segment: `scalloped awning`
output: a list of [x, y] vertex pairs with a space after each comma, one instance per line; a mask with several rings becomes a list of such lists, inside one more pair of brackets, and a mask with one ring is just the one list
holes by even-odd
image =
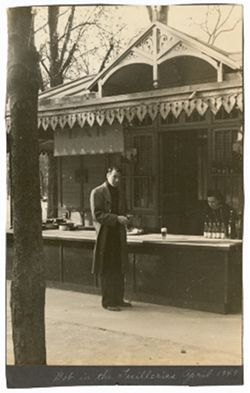
[[[51, 101], [45, 105], [40, 105], [38, 116], [38, 126], [46, 131], [49, 128], [55, 130], [71, 129], [75, 127], [83, 128], [85, 126], [92, 127], [96, 125], [101, 126], [105, 123], [111, 126], [116, 122], [122, 125], [124, 121], [129, 122], [136, 118], [141, 122], [147, 115], [153, 120], [158, 116], [165, 120], [170, 113], [177, 119], [183, 111], [189, 118], [195, 109], [202, 117], [209, 109], [215, 116], [222, 106], [228, 114], [235, 108], [243, 112], [243, 100], [242, 87], [238, 85], [233, 86], [224, 84], [219, 87], [214, 86], [206, 87], [200, 86], [201, 90], [196, 90], [194, 85], [184, 92], [184, 88], [172, 90], [153, 92], [123, 96], [115, 96], [101, 99], [93, 98], [86, 101], [79, 97], [70, 98], [68, 102], [59, 103]], [[6, 120], [7, 124], [7, 132], [10, 128], [10, 118], [7, 116]]]
[[198, 98], [174, 101], [148, 102], [139, 103], [135, 105], [114, 108], [88, 109], [87, 110], [83, 109], [78, 112], [48, 116], [39, 115], [38, 120], [38, 126], [43, 128], [45, 130], [50, 126], [54, 131], [57, 127], [61, 129], [68, 128], [72, 128], [76, 126], [83, 127], [87, 125], [91, 127], [95, 124], [102, 126], [105, 120], [111, 126], [116, 119], [121, 125], [125, 119], [130, 123], [136, 116], [141, 122], [148, 114], [153, 121], [158, 114], [162, 119], [166, 119], [170, 112], [177, 119], [183, 110], [189, 118], [195, 109], [202, 117], [209, 108], [215, 116], [222, 106], [228, 114], [236, 107], [242, 112], [243, 110], [243, 104], [242, 93], [230, 95], [205, 98]]
[[59, 130], [55, 130], [54, 137], [54, 156], [67, 156], [78, 155], [93, 154], [116, 153], [122, 153], [124, 150], [124, 139], [121, 125], [102, 126], [101, 130], [99, 126], [85, 127], [84, 130], [79, 128], [69, 129], [62, 132]]

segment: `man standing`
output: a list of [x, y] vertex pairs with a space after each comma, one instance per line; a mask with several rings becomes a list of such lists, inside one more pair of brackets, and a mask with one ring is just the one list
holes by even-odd
[[125, 302], [123, 298], [124, 294], [124, 275], [128, 267], [128, 257], [126, 235], [126, 228], [128, 221], [125, 215], [125, 206], [118, 187], [121, 179], [121, 172], [117, 167], [113, 167], [107, 170], [106, 180], [104, 183], [92, 190], [90, 197], [90, 204], [93, 221], [96, 231], [97, 236], [94, 249], [92, 271], [93, 274], [99, 274], [101, 279], [102, 299], [102, 306], [106, 309], [112, 311], [120, 311], [120, 307], [130, 307], [132, 303]]

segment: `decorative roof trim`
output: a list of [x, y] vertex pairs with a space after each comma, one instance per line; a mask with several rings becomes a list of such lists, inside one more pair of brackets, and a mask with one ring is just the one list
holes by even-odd
[[[221, 62], [231, 68], [235, 70], [242, 68], [238, 63], [230, 57], [230, 53], [227, 53], [217, 48], [211, 46], [191, 36], [181, 32], [169, 26], [164, 25], [160, 22], [153, 22], [145, 31], [130, 44], [128, 48], [127, 48], [115, 59], [100, 73], [93, 79], [89, 86], [90, 89], [112, 69], [112, 68], [117, 66], [128, 54], [132, 50], [140, 43], [144, 43], [145, 38], [151, 38], [148, 34], [152, 33], [153, 29], [156, 29], [162, 33], [171, 34], [175, 38], [179, 39], [185, 44], [189, 45], [189, 47], [192, 47], [203, 54], [213, 59], [218, 62]], [[158, 45], [153, 40], [152, 45]]]
[[130, 52], [133, 47], [150, 33], [155, 25], [154, 23], [152, 24], [150, 24], [142, 33], [139, 37], [135, 37], [134, 39], [128, 47], [116, 58], [94, 78], [89, 87], [91, 89], [101, 77], [107, 73], [110, 68], [115, 66], [118, 63]]
[[191, 57], [195, 57], [205, 61], [211, 65], [214, 69], [217, 69], [218, 67], [218, 62], [217, 62], [212, 58], [201, 52], [195, 51], [190, 48], [184, 52], [179, 52], [181, 53], [175, 52], [175, 53], [171, 51], [162, 56], [158, 61], [158, 63], [159, 65], [166, 61], [174, 58], [186, 56]]
[[70, 112], [77, 112], [87, 110], [107, 108], [108, 107], [112, 109], [114, 105], [120, 107], [135, 105], [142, 102], [150, 100], [150, 101], [171, 100], [187, 99], [195, 91], [197, 92], [196, 96], [203, 97], [217, 96], [237, 94], [242, 92], [242, 81], [238, 79], [226, 81], [196, 84], [151, 90], [143, 92], [125, 94], [121, 94], [113, 96], [99, 97], [92, 93], [87, 100], [85, 95], [65, 97], [58, 99], [39, 100], [39, 114], [45, 113], [49, 115], [59, 114], [64, 114]]
[[155, 24], [158, 28], [174, 35], [182, 40], [187, 44], [192, 45], [197, 49], [201, 50], [205, 54], [210, 56], [217, 60], [221, 61], [225, 64], [234, 69], [238, 69], [239, 65], [236, 61], [229, 57], [230, 53], [223, 52], [219, 49], [215, 47], [212, 47], [204, 42], [203, 42], [196, 38], [186, 34], [168, 25], [168, 26], [165, 25], [160, 22], [155, 22]]
[[[59, 127], [60, 129], [69, 128], [73, 128], [74, 126], [83, 127], [86, 125], [92, 127], [95, 122], [100, 126], [102, 126], [105, 120], [110, 125], [112, 125], [116, 119], [121, 125], [126, 120], [130, 123], [136, 116], [141, 122], [148, 114], [153, 121], [158, 114], [164, 121], [171, 112], [175, 118], [178, 118], [181, 112], [184, 111], [189, 118], [195, 109], [202, 117], [209, 108], [215, 116], [222, 106], [228, 114], [236, 107], [242, 112], [243, 110], [243, 100], [242, 93], [237, 93], [239, 94], [212, 96], [208, 97], [188, 99], [170, 100], [163, 99], [159, 101], [152, 102], [141, 102], [136, 105], [129, 105], [121, 107], [111, 108], [98, 108], [90, 110], [84, 110], [77, 112], [65, 114], [55, 114], [51, 116], [40, 113], [38, 117], [38, 127], [42, 127], [45, 131], [50, 127], [54, 130]], [[11, 127], [10, 120], [8, 117], [7, 122], [7, 131]]]

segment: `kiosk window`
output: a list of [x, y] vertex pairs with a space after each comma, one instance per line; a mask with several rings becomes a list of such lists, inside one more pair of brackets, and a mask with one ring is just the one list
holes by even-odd
[[142, 135], [138, 136], [133, 136], [133, 146], [136, 150], [137, 154], [133, 170], [133, 204], [135, 208], [153, 208], [153, 192], [152, 173], [153, 151], [152, 147], [153, 143], [153, 139], [151, 135]]

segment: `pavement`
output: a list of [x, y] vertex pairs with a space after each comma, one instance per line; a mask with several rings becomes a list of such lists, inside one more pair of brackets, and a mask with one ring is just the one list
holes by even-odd
[[[138, 302], [133, 302], [133, 308], [125, 308], [118, 312], [114, 312], [103, 309], [100, 304], [100, 296], [96, 295], [57, 289], [47, 288], [45, 313], [46, 321], [46, 333], [47, 365], [56, 365], [162, 365], [242, 365], [242, 318], [240, 314], [225, 315]], [[14, 364], [11, 330], [11, 320], [9, 304], [10, 288], [10, 282], [7, 282], [7, 332], [7, 364]]]

